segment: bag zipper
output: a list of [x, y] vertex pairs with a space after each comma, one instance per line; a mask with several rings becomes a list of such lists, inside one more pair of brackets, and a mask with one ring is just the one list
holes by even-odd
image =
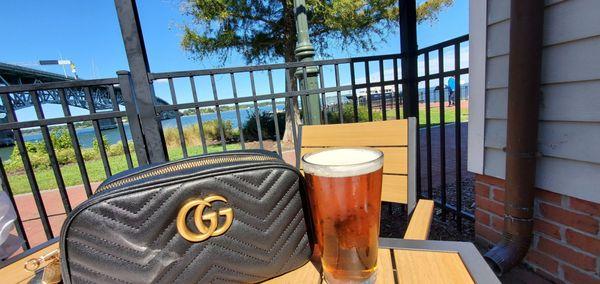
[[228, 156], [206, 157], [198, 159], [185, 161], [180, 162], [156, 168], [154, 168], [120, 179], [118, 179], [103, 186], [98, 188], [95, 193], [97, 193], [123, 186], [130, 183], [140, 180], [184, 170], [216, 164], [223, 163], [245, 162], [256, 161], [272, 161], [279, 160], [279, 158], [265, 155], [249, 155], [245, 156]]

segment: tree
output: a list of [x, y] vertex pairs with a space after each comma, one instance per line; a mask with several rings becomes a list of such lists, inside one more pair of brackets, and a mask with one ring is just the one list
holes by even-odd
[[[296, 43], [296, 31], [293, 0], [184, 0], [183, 12], [192, 17], [193, 23], [184, 25], [181, 44], [184, 49], [192, 53], [195, 58], [200, 59], [216, 55], [224, 62], [233, 51], [242, 55], [249, 64], [260, 64], [282, 59], [286, 62], [295, 62], [294, 50]], [[398, 14], [398, 0], [306, 0], [310, 38], [320, 56], [329, 56], [328, 51], [330, 46], [337, 45], [352, 47], [357, 51], [374, 50], [379, 43], [386, 42], [389, 34], [399, 30]], [[439, 11], [453, 4], [454, 0], [428, 0], [417, 7], [417, 21], [435, 20]], [[286, 129], [283, 140], [291, 141], [291, 111], [295, 111], [295, 118], [299, 117], [297, 100], [291, 100], [292, 105], [286, 105]], [[296, 81], [292, 80], [292, 90], [296, 89]], [[291, 79], [295, 70], [289, 70]]]

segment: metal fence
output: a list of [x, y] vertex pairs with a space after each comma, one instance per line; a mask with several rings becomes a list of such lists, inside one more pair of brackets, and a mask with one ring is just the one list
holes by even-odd
[[[284, 106], [289, 107], [295, 99], [317, 94], [322, 102], [319, 106], [323, 123], [344, 123], [405, 118], [407, 94], [402, 92], [403, 79], [399, 77], [402, 54], [241, 67], [157, 73], [147, 73], [154, 93], [154, 115], [151, 119], [158, 121], [160, 137], [144, 136], [144, 119], [139, 112], [140, 104], [136, 98], [129, 73], [120, 71], [117, 78], [94, 80], [85, 80], [4, 87], [0, 88], [1, 103], [6, 109], [8, 122], [0, 125], [0, 131], [12, 131], [35, 203], [46, 239], [55, 238], [60, 229], [51, 226], [35, 172], [30, 160], [22, 131], [35, 128], [40, 130], [65, 213], [69, 212], [73, 204], [66, 189], [61, 168], [54, 149], [50, 128], [57, 125], [66, 126], [85, 192], [88, 198], [93, 192], [76, 127], [79, 122], [91, 122], [99, 156], [106, 176], [114, 174], [106, 148], [100, 121], [109, 119], [116, 123], [128, 168], [147, 163], [149, 151], [164, 151], [169, 160], [207, 153], [211, 151], [253, 147], [264, 148], [268, 139], [273, 150], [284, 156], [287, 149], [299, 158], [297, 143], [296, 118], [292, 117], [292, 144], [282, 141], [283, 127], [278, 115]], [[461, 146], [455, 147], [456, 176], [455, 205], [449, 204], [447, 196], [445, 134], [445, 98], [444, 78], [453, 77], [456, 83], [454, 101], [457, 106], [461, 105], [461, 75], [468, 74], [468, 68], [461, 65], [461, 45], [468, 41], [467, 35], [417, 51], [423, 67], [417, 79], [424, 93], [424, 105], [421, 109], [426, 118], [420, 118], [424, 135], [425, 156], [419, 159], [424, 162], [424, 174], [418, 166], [417, 186], [420, 196], [429, 198], [437, 197], [436, 203], [442, 210], [444, 219], [448, 212], [455, 213], [458, 228], [462, 227], [462, 217], [473, 218], [472, 214], [463, 210], [461, 191]], [[435, 195], [432, 156], [432, 125], [431, 114], [434, 108], [439, 108], [440, 175], [439, 198]], [[55, 102], [61, 104], [63, 113], [55, 118], [46, 118], [39, 96], [52, 94], [59, 97]], [[32, 119], [19, 119], [13, 107], [17, 103], [15, 99], [27, 97], [35, 109], [36, 117]], [[5, 170], [4, 163], [0, 163], [0, 177], [3, 189], [8, 194], [13, 205], [17, 208], [10, 181]], [[307, 68], [317, 67], [319, 87], [309, 90], [299, 84], [310, 75]], [[29, 234], [25, 229], [18, 209], [16, 226], [17, 232], [24, 241], [22, 249], [30, 249]], [[445, 49], [453, 51], [453, 66], [446, 66], [444, 61]], [[461, 145], [460, 124], [454, 123], [455, 145]], [[72, 115], [70, 106], [85, 107], [90, 113]], [[430, 101], [435, 85], [443, 86], [437, 89], [439, 102], [436, 107]], [[112, 110], [98, 111], [96, 106], [108, 100], [112, 103]], [[461, 121], [460, 107], [455, 107], [455, 122]], [[256, 128], [251, 138], [243, 126]], [[272, 118], [268, 125], [261, 121], [261, 115]], [[437, 58], [437, 73], [429, 66]], [[206, 124], [217, 125], [208, 134]], [[173, 129], [168, 129], [167, 121], [175, 124]], [[295, 70], [301, 70], [299, 78], [293, 75]], [[426, 179], [425, 185], [420, 183], [422, 173]], [[160, 98], [171, 103], [158, 103]], [[168, 135], [176, 134], [175, 142]], [[300, 102], [299, 109], [308, 107]], [[129, 148], [131, 140], [135, 149]], [[209, 122], [209, 116], [217, 122]]]

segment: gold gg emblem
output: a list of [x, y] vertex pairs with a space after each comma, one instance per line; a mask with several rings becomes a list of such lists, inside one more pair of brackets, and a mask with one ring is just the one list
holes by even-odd
[[[213, 195], [202, 199], [197, 199], [191, 200], [185, 203], [180, 210], [177, 217], [177, 229], [180, 235], [187, 240], [193, 242], [200, 242], [205, 240], [212, 236], [218, 236], [226, 232], [232, 224], [233, 218], [233, 212], [232, 208], [222, 208], [218, 210], [218, 213], [213, 211], [205, 213], [206, 207], [212, 207], [212, 202], [219, 201], [227, 203], [227, 200], [221, 196]], [[199, 233], [194, 232], [187, 227], [186, 218], [189, 212], [189, 211], [196, 207], [194, 214], [194, 223]], [[224, 224], [218, 228], [218, 216], [223, 216], [226, 218]], [[207, 227], [204, 221], [208, 221], [209, 225]]]

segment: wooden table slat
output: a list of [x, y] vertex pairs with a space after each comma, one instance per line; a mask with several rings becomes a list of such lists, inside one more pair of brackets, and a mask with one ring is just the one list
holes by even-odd
[[379, 252], [377, 268], [377, 276], [376, 283], [381, 284], [396, 283], [395, 277], [394, 275], [395, 271], [395, 267], [393, 267], [392, 258], [390, 249], [379, 249]]
[[474, 283], [474, 282], [461, 259], [460, 255], [456, 252], [429, 251], [423, 250], [417, 250], [403, 249], [393, 251], [396, 262], [399, 283]]

